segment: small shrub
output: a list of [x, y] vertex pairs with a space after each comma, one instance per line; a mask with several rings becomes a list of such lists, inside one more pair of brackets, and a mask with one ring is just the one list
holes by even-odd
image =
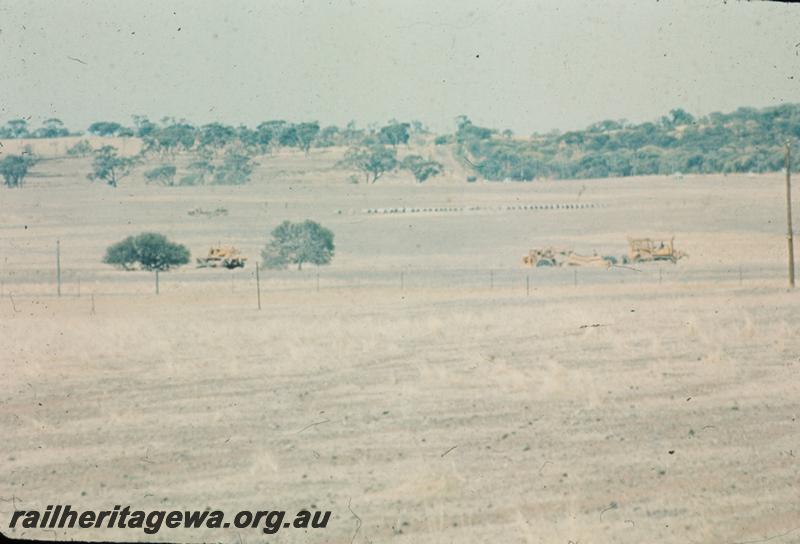
[[177, 170], [174, 165], [162, 165], [149, 170], [143, 174], [148, 183], [159, 183], [166, 186], [174, 186], [175, 184], [174, 180]]
[[67, 149], [66, 154], [71, 157], [85, 157], [92, 153], [93, 149], [90, 143], [86, 140], [81, 140], [71, 147]]
[[219, 185], [241, 185], [249, 182], [253, 169], [254, 164], [249, 156], [235, 152], [228, 152], [225, 156], [223, 164], [215, 168], [213, 172], [213, 183]]
[[454, 139], [452, 135], [440, 135], [435, 138], [434, 143], [436, 145], [446, 145], [452, 143], [453, 143]]
[[437, 161], [431, 160], [426, 160], [422, 157], [418, 155], [409, 155], [404, 158], [401, 163], [401, 167], [411, 172], [419, 184], [431, 177], [439, 175], [443, 173], [443, 165]]
[[201, 172], [196, 172], [185, 175], [179, 181], [179, 186], [192, 186], [199, 185], [203, 184], [204, 180], [204, 174]]

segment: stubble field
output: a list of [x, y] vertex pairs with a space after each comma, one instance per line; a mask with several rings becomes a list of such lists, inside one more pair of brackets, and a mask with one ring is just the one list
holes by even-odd
[[[148, 187], [135, 175], [113, 190], [86, 181], [87, 163], [77, 159], [46, 161], [23, 190], [3, 190], [0, 203], [0, 430], [4, 439], [0, 461], [0, 525], [7, 526], [13, 508], [34, 509], [57, 503], [102, 510], [120, 504], [142, 509], [297, 510], [308, 508], [333, 511], [328, 528], [263, 535], [259, 529], [163, 531], [147, 540], [194, 542], [606, 542], [793, 542], [800, 538], [798, 364], [797, 295], [786, 290], [783, 183], [781, 174], [494, 184], [460, 182], [455, 176], [420, 186], [394, 178], [372, 186], [351, 183], [335, 168], [336, 150], [266, 157], [247, 187]], [[251, 259], [246, 269], [234, 271], [184, 268], [161, 275], [161, 295], [155, 296], [150, 273], [117, 271], [100, 263], [107, 245], [142, 231], [160, 231], [201, 255], [214, 243], [235, 244]], [[270, 230], [285, 219], [314, 219], [335, 231], [337, 252], [329, 268], [262, 272], [259, 312], [253, 266]], [[620, 256], [627, 251], [626, 236], [671, 236], [689, 256], [675, 265], [648, 264], [608, 269], [523, 269], [520, 258], [529, 248], [551, 245]], [[97, 530], [52, 533], [16, 530], [17, 537], [145, 539], [140, 532]], [[55, 240], [61, 243], [62, 297], [55, 296]], [[187, 213], [197, 209], [227, 211], [217, 216]]]

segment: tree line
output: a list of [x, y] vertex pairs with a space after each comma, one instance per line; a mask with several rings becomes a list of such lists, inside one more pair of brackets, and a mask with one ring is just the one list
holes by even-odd
[[[266, 121], [252, 127], [211, 123], [198, 126], [168, 117], [156, 123], [143, 116], [133, 116], [131, 126], [109, 121], [92, 122], [87, 131], [95, 136], [138, 137], [143, 143], [139, 157], [121, 157], [112, 145], [94, 150], [84, 139], [68, 150], [68, 155], [93, 155], [93, 166], [89, 178], [114, 186], [145, 158], [161, 163], [143, 173], [148, 182], [166, 185], [233, 184], [248, 183], [257, 157], [283, 148], [294, 148], [308, 154], [311, 149], [337, 146], [349, 148], [338, 166], [360, 172], [365, 183], [373, 184], [388, 172], [407, 169], [419, 183], [443, 173], [443, 164], [420, 155], [398, 156], [398, 147], [410, 145], [414, 139], [451, 147], [454, 155], [472, 175], [466, 181], [475, 181], [479, 176], [490, 181], [619, 177], [642, 175], [688, 173], [770, 172], [783, 168], [783, 143], [800, 137], [800, 105], [789, 104], [761, 109], [742, 107], [733, 112], [696, 117], [682, 109], [675, 109], [655, 121], [636, 124], [620, 120], [603, 120], [578, 131], [540, 133], [517, 139], [511, 131], [478, 126], [465, 116], [458, 116], [454, 133], [435, 136], [419, 121], [403, 122], [392, 120], [385, 125], [358, 128], [353, 121], [344, 127], [322, 126], [317, 122]], [[74, 135], [55, 117], [33, 131], [24, 119], [11, 120], [0, 128], [0, 138], [53, 137]], [[9, 187], [21, 187], [27, 169], [36, 162], [32, 156], [13, 159], [9, 155], [0, 161], [0, 171]], [[191, 154], [194, 158], [179, 172], [174, 160], [178, 154]]]
[[471, 169], [488, 180], [530, 181], [536, 179], [573, 179], [685, 173], [698, 174], [748, 172], [758, 173], [782, 170], [785, 143], [800, 138], [800, 105], [786, 105], [759, 109], [743, 107], [731, 113], [712, 113], [706, 116], [696, 117], [682, 109], [675, 109], [657, 121], [635, 124], [614, 120], [600, 121], [583, 130], [537, 134], [525, 139], [515, 139], [509, 131], [500, 132], [475, 125], [466, 117], [457, 119], [457, 129], [453, 134], [436, 137], [436, 143], [453, 145], [457, 156]]
[[381, 144], [395, 146], [408, 143], [410, 136], [430, 134], [428, 130], [420, 121], [404, 122], [391, 120], [384, 126], [371, 125], [365, 128], [358, 128], [353, 120], [344, 127], [333, 125], [323, 127], [316, 121], [295, 123], [283, 120], [269, 120], [252, 127], [241, 125], [236, 126], [215, 122], [197, 126], [188, 121], [167, 117], [156, 123], [145, 116], [133, 115], [131, 124], [127, 126], [115, 121], [98, 121], [91, 124], [86, 131], [70, 131], [59, 118], [46, 119], [39, 128], [33, 129], [26, 119], [13, 119], [0, 126], [0, 139], [30, 139], [88, 135], [105, 137], [140, 138], [146, 150], [165, 154], [202, 149], [219, 149], [234, 145], [253, 151], [265, 152], [275, 148], [297, 148], [307, 152], [312, 147], [324, 147]]
[[[220, 185], [240, 185], [248, 182], [256, 163], [256, 157], [284, 148], [295, 148], [308, 154], [312, 147], [346, 146], [350, 149], [338, 166], [364, 172], [366, 183], [375, 183], [383, 174], [400, 169], [409, 171], [419, 183], [443, 172], [443, 165], [419, 155], [409, 155], [400, 160], [397, 154], [397, 146], [408, 145], [413, 135], [428, 135], [427, 129], [417, 121], [409, 123], [393, 120], [381, 127], [375, 126], [360, 130], [352, 121], [343, 129], [333, 126], [321, 128], [318, 122], [292, 123], [280, 120], [263, 122], [253, 129], [243, 126], [235, 127], [218, 123], [195, 126], [184, 120], [164, 119], [158, 124], [142, 116], [133, 116], [133, 127], [127, 127], [115, 122], [96, 122], [89, 126], [88, 132], [96, 136], [111, 137], [136, 137], [142, 141], [142, 149], [136, 157], [123, 157], [113, 145], [106, 145], [94, 150], [87, 140], [81, 140], [66, 151], [69, 156], [92, 156], [92, 170], [87, 177], [114, 187], [138, 165], [147, 162], [160, 163], [142, 173], [147, 182], [168, 186], [213, 184]], [[18, 139], [31, 135], [24, 120], [12, 120], [0, 132]], [[15, 166], [15, 178], [6, 184], [10, 187], [21, 187], [27, 168], [36, 163], [30, 153], [26, 163]], [[179, 170], [175, 163], [178, 154], [192, 158]], [[52, 121], [58, 121], [62, 135], [70, 134], [57, 119]]]

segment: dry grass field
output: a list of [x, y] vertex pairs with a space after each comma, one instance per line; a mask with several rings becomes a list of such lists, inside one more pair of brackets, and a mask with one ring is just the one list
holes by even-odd
[[[0, 463], [0, 525], [6, 526], [13, 507], [31, 509], [62, 502], [83, 509], [129, 504], [140, 509], [320, 509], [334, 512], [328, 529], [306, 532], [288, 529], [266, 537], [258, 529], [163, 531], [147, 540], [190, 542], [627, 543], [800, 542], [800, 345], [797, 296], [785, 288], [784, 198], [782, 175], [646, 178], [524, 183], [466, 183], [457, 171], [421, 186], [399, 176], [368, 186], [347, 182], [348, 173], [333, 168], [341, 149], [264, 157], [247, 187], [146, 187], [138, 172], [113, 189], [87, 181], [88, 159], [43, 161], [23, 190], [0, 190], [0, 431], [4, 438]], [[188, 246], [197, 257], [217, 242], [236, 244], [252, 263], [236, 272], [185, 267], [161, 275], [161, 295], [154, 295], [152, 274], [119, 271], [100, 263], [106, 246], [128, 235], [152, 229]], [[262, 273], [262, 311], [257, 310], [253, 266], [270, 230], [285, 219], [316, 219], [336, 233], [336, 255], [330, 267]], [[523, 269], [520, 258], [532, 246], [558, 245], [584, 253], [623, 255], [627, 236], [671, 236], [689, 256], [678, 263], [607, 269]], [[14, 536], [132, 540], [143, 534], [106, 530], [49, 533], [17, 530]], [[466, 208], [462, 211], [365, 213], [376, 208]], [[55, 240], [61, 243], [62, 297], [55, 296]], [[590, 209], [530, 209], [533, 205], [594, 204]], [[187, 213], [196, 209], [228, 211], [215, 217]]]

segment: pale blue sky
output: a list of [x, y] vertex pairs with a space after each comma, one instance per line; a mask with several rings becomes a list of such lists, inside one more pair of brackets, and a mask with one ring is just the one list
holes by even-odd
[[269, 119], [318, 120], [324, 125], [418, 119], [441, 131], [452, 129], [454, 116], [464, 113], [478, 123], [521, 133], [576, 128], [604, 119], [652, 120], [676, 106], [698, 114], [731, 110], [742, 105], [763, 106], [800, 101], [800, 7], [762, 2], [644, 1], [477, 1], [473, 0], [345, 1], [116, 1], [0, 0], [0, 121], [28, 115], [34, 125], [51, 115], [63, 119], [71, 129], [83, 129], [95, 119], [129, 122], [131, 114], [146, 114], [154, 120], [169, 115], [201, 123], [212, 121], [253, 124]]

